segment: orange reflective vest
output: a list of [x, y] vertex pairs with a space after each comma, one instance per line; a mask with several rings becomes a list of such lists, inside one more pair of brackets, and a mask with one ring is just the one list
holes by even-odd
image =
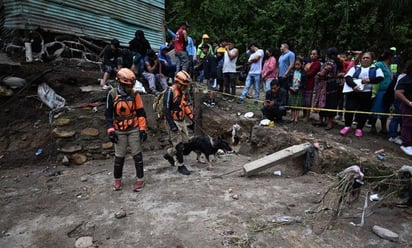
[[172, 85], [166, 94], [164, 98], [165, 104], [164, 110], [166, 115], [166, 118], [171, 117], [171, 119], [178, 121], [180, 121], [184, 120], [186, 114], [190, 118], [188, 119], [193, 119], [193, 114], [191, 109], [186, 99], [186, 94], [180, 91], [176, 85]]
[[113, 126], [116, 130], [125, 131], [130, 129], [139, 127], [139, 130], [146, 130], [146, 115], [144, 110], [142, 101], [140, 95], [135, 91], [130, 95], [121, 94], [117, 92], [117, 89], [113, 89], [109, 94], [107, 103], [106, 114], [106, 118], [108, 122], [108, 127]]

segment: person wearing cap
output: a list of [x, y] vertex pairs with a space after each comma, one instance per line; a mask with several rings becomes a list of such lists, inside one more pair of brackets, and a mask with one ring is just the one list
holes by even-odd
[[[174, 78], [174, 84], [166, 90], [163, 100], [163, 110], [165, 115], [166, 129], [169, 133], [169, 137], [172, 147], [168, 148], [166, 153], [163, 157], [173, 166], [177, 165], [178, 169], [178, 172], [184, 175], [190, 175], [190, 172], [184, 164], [183, 155], [184, 146], [183, 144], [189, 140], [188, 128], [193, 129], [194, 125], [194, 115], [192, 110], [186, 99], [186, 89], [191, 85], [192, 81], [190, 75], [185, 71], [178, 71]], [[192, 124], [189, 126], [185, 120], [186, 116], [191, 120]], [[174, 157], [176, 157], [176, 162]]]
[[209, 54], [212, 54], [213, 56], [213, 47], [209, 44], [209, 40], [210, 38], [207, 34], [203, 34], [202, 37], [201, 43], [198, 45], [196, 54], [197, 60], [197, 64], [195, 67], [199, 72], [199, 82], [203, 82], [204, 76], [203, 77], [204, 70], [203, 72], [202, 65], [203, 59], [205, 56], [205, 54], [202, 49], [202, 46], [205, 44], [209, 46]]
[[107, 83], [107, 82], [110, 77], [111, 76], [115, 76], [122, 66], [122, 55], [119, 48], [120, 44], [119, 40], [115, 39], [112, 39], [111, 42], [110, 46], [106, 47], [104, 51], [103, 58], [103, 78], [100, 82], [100, 86], [105, 90], [111, 88]]
[[210, 37], [206, 34], [204, 34], [203, 33], [201, 42], [198, 46], [197, 51], [197, 60], [200, 61], [205, 57], [205, 54], [202, 49], [202, 47], [205, 43], [209, 48], [209, 54], [214, 54], [213, 52], [213, 48], [211, 44], [209, 42]]
[[244, 100], [249, 90], [252, 85], [253, 84], [255, 88], [255, 99], [254, 104], [257, 105], [259, 100], [260, 92], [260, 82], [262, 67], [262, 63], [264, 56], [264, 51], [261, 49], [259, 49], [256, 42], [252, 42], [248, 47], [248, 48], [252, 53], [249, 58], [247, 64], [250, 65], [250, 68], [246, 78], [245, 87], [244, 87], [240, 97], [236, 103], [240, 104], [244, 103]]
[[181, 24], [179, 28], [176, 32], [176, 35], [174, 39], [174, 46], [176, 58], [176, 67], [177, 71], [182, 70], [187, 71], [189, 66], [189, 61], [188, 54], [186, 50], [186, 47], [188, 43], [188, 35], [187, 28], [191, 26], [186, 21]]
[[230, 39], [229, 39], [225, 48], [224, 56], [223, 61], [223, 68], [222, 68], [224, 84], [224, 92], [231, 95], [231, 97], [228, 101], [234, 101], [234, 98], [236, 94], [236, 89], [237, 71], [236, 69], [238, 57], [239, 57], [239, 52], [237, 48], [235, 48], [235, 44], [234, 40]]
[[[187, 40], [186, 53], [187, 51], [189, 62], [188, 72], [191, 76], [193, 73], [193, 68], [197, 58], [196, 57], [196, 47], [192, 38], [190, 35], [188, 35]], [[174, 40], [176, 36], [176, 33], [171, 30], [171, 29], [167, 27], [167, 24], [164, 24], [164, 26], [167, 32], [172, 38]], [[187, 25], [186, 30], [190, 27], [188, 26]]]

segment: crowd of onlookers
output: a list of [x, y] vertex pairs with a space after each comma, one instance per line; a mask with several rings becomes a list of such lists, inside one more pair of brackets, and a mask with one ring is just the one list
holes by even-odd
[[[244, 61], [239, 60], [240, 54], [233, 39], [227, 38], [211, 43], [209, 35], [203, 34], [199, 43], [195, 46], [195, 40], [191, 38], [188, 31], [191, 25], [184, 21], [175, 33], [166, 26], [171, 42], [161, 46], [156, 53], [151, 47], [141, 30], [136, 31], [134, 39], [129, 42], [128, 59], [119, 47], [119, 40], [113, 39], [110, 47], [104, 51], [104, 75], [100, 86], [107, 88], [107, 79], [121, 67], [125, 65], [147, 81], [148, 92], [155, 94], [167, 88], [176, 73], [181, 70], [186, 71], [201, 84], [208, 88], [208, 99], [205, 104], [211, 107], [216, 105], [215, 92], [221, 92], [223, 100], [243, 104], [247, 98], [253, 98], [253, 105], [262, 106], [262, 112], [266, 119], [279, 123], [285, 122], [295, 124], [301, 121], [310, 121], [311, 112], [318, 113], [318, 120], [311, 124], [329, 131], [333, 130], [337, 120], [344, 121], [344, 127], [339, 130], [340, 135], [347, 135], [353, 131], [355, 136], [361, 138], [364, 134], [364, 126], [370, 126], [370, 133], [378, 133], [377, 121], [380, 121], [379, 133], [386, 135], [390, 141], [400, 145], [402, 150], [408, 155], [412, 155], [412, 115], [412, 83], [411, 79], [412, 67], [410, 62], [404, 64], [405, 58], [400, 59], [395, 47], [378, 52], [363, 51], [350, 51], [340, 52], [334, 47], [327, 49], [323, 57], [317, 48], [311, 50], [308, 57], [294, 54], [287, 43], [281, 43], [278, 56], [275, 48], [261, 49], [257, 42], [251, 42], [247, 47]], [[236, 84], [240, 81], [245, 83], [239, 97], [236, 94]], [[290, 109], [290, 120], [282, 120]], [[264, 99], [259, 96], [263, 87]], [[170, 51], [174, 51], [174, 60], [170, 55]]]

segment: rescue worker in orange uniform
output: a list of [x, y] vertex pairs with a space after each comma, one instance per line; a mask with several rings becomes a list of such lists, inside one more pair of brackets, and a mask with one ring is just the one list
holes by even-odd
[[131, 154], [135, 162], [136, 176], [136, 181], [134, 185], [133, 190], [137, 192], [141, 191], [144, 186], [143, 158], [142, 154], [141, 143], [147, 139], [146, 128], [146, 115], [141, 98], [138, 92], [133, 89], [136, 80], [135, 75], [130, 69], [124, 68], [117, 73], [116, 79], [118, 83], [118, 87], [111, 90], [107, 95], [105, 116], [107, 124], [107, 133], [110, 139], [114, 144], [115, 151], [114, 172], [114, 182], [113, 189], [116, 191], [122, 189], [122, 181], [123, 167], [128, 145], [130, 148]]
[[[178, 71], [174, 78], [174, 84], [170, 87], [169, 87], [165, 93], [163, 101], [163, 112], [164, 112], [167, 125], [165, 125], [172, 143], [173, 147], [167, 149], [167, 153], [163, 156], [173, 166], [178, 165], [178, 172], [184, 175], [190, 175], [190, 171], [185, 167], [183, 159], [183, 151], [184, 147], [183, 143], [189, 141], [188, 128], [193, 129], [194, 125], [194, 116], [191, 108], [186, 99], [186, 88], [191, 85], [192, 81], [190, 75], [185, 71]], [[189, 126], [185, 119], [186, 115], [191, 120], [191, 124]], [[176, 164], [175, 161], [174, 156], [176, 156]]]

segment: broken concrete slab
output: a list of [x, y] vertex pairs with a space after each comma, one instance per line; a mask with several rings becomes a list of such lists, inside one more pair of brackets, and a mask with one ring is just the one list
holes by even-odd
[[297, 157], [306, 153], [306, 149], [312, 145], [308, 142], [302, 144], [289, 147], [269, 155], [257, 160], [251, 162], [244, 165], [243, 168], [246, 176], [250, 176], [255, 174], [266, 169], [284, 161], [292, 158]]

